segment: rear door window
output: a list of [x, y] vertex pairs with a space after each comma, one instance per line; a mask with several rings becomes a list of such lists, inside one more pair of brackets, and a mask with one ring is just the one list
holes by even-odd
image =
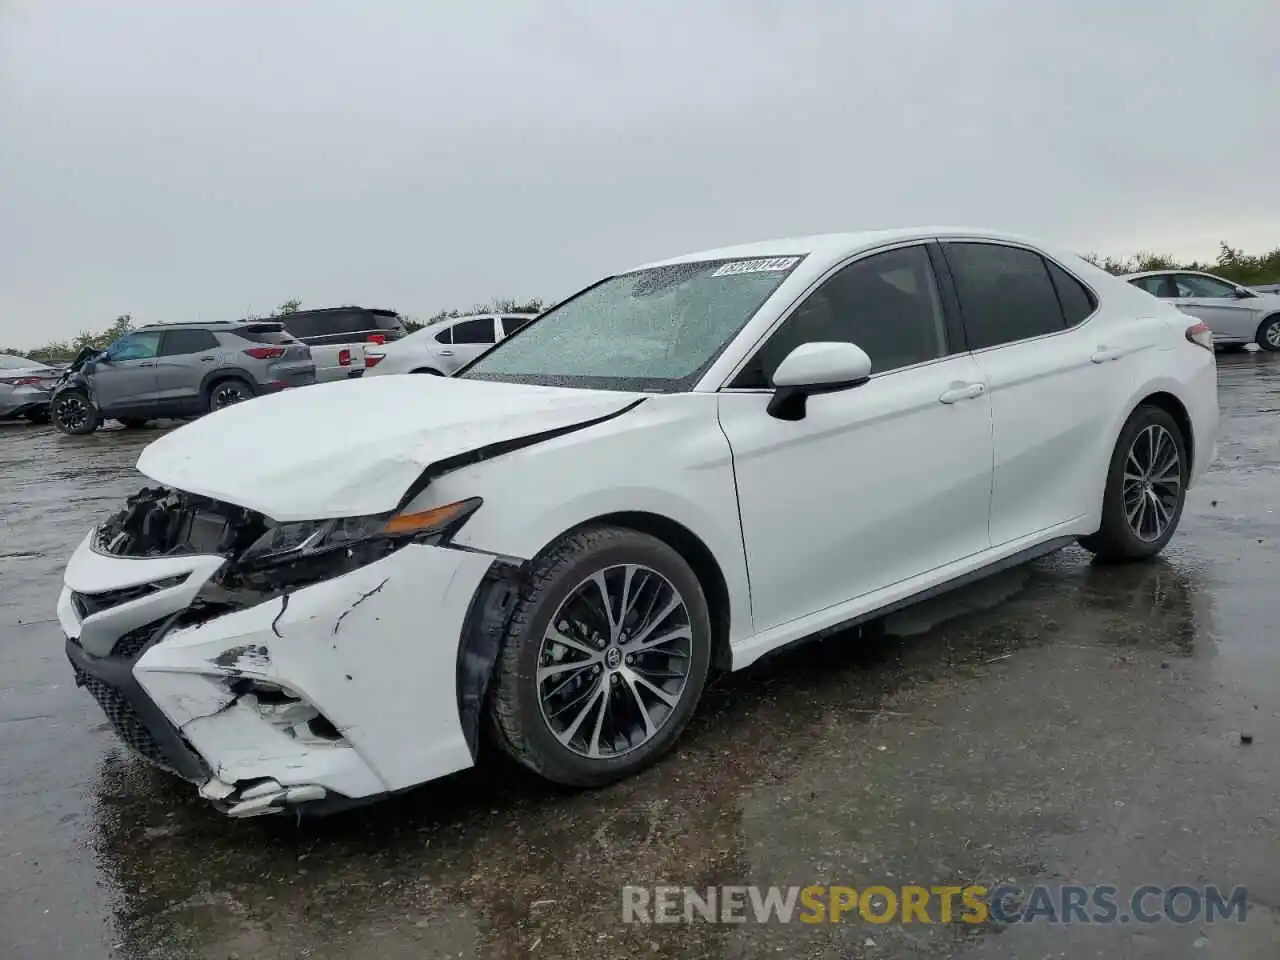
[[434, 339], [438, 342], [444, 344], [452, 344], [452, 327], [446, 327], [435, 334]]
[[491, 318], [487, 317], [464, 321], [453, 326], [453, 344], [491, 344], [495, 342], [494, 324]]
[[176, 356], [194, 354], [218, 349], [218, 343], [216, 338], [211, 332], [204, 330], [174, 330], [176, 331], [165, 331], [159, 352], [159, 356]]
[[954, 278], [970, 349], [975, 350], [1023, 340], [1063, 330], [1067, 324], [1045, 261], [1036, 253], [1022, 248], [981, 242], [948, 242], [942, 246]]

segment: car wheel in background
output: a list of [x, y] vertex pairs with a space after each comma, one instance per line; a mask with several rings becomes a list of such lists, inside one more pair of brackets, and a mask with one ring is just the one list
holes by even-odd
[[42, 409], [28, 412], [25, 416], [28, 421], [33, 424], [41, 425], [49, 423], [51, 418], [51, 414], [49, 408]]
[[1245, 351], [1247, 344], [1234, 344], [1225, 344], [1217, 346], [1217, 349], [1225, 353], [1237, 353]]
[[1186, 484], [1190, 468], [1185, 440], [1181, 428], [1168, 412], [1158, 407], [1143, 404], [1133, 413], [1122, 429], [1110, 462], [1104, 494], [1101, 525], [1098, 532], [1079, 539], [1080, 544], [1104, 562], [1121, 562], [1148, 558], [1158, 554], [1175, 532], [1184, 506]]
[[574, 786], [602, 785], [635, 774], [659, 758], [681, 734], [699, 700], [710, 665], [712, 642], [711, 621], [704, 593], [694, 572], [674, 549], [652, 536], [622, 528], [601, 525], [568, 535], [538, 557], [513, 612], [496, 669], [491, 711], [498, 742], [517, 761], [553, 782]]
[[438, 376], [444, 375], [438, 370], [426, 368], [412, 370], [412, 374], [424, 374]]
[[131, 429], [140, 429], [146, 427], [149, 421], [145, 419], [135, 418], [117, 418], [119, 422], [126, 428]]
[[58, 395], [53, 401], [51, 407], [52, 419], [56, 428], [64, 434], [77, 436], [91, 434], [100, 426], [101, 418], [86, 394], [80, 391], [67, 391]]
[[246, 381], [237, 377], [232, 377], [217, 381], [208, 389], [207, 410], [211, 412], [251, 399], [254, 395], [253, 387]]
[[1280, 351], [1280, 315], [1274, 315], [1263, 320], [1257, 332], [1256, 339], [1258, 346], [1264, 350], [1273, 352]]

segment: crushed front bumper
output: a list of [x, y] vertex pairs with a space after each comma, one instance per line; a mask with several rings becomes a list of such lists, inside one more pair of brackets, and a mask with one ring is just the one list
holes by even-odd
[[496, 560], [487, 554], [412, 543], [365, 567], [259, 604], [184, 627], [183, 619], [200, 590], [225, 562], [220, 556], [125, 558], [95, 552], [92, 531], [70, 559], [57, 609], [77, 681], [95, 696], [121, 740], [144, 759], [198, 785], [202, 795], [233, 816], [350, 805], [410, 787], [472, 765], [474, 745], [460, 720], [459, 649], [474, 603]]

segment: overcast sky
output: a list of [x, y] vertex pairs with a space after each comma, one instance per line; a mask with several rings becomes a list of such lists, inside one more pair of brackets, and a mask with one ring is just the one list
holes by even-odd
[[0, 345], [31, 346], [130, 314], [138, 321], [234, 319], [298, 296], [308, 306], [360, 303], [420, 315], [500, 296], [558, 298], [616, 268], [724, 243], [836, 230], [951, 223], [1019, 230], [1084, 252], [1127, 253], [1141, 248], [1211, 258], [1220, 239], [1254, 250], [1280, 245], [1280, 5], [1273, 0], [1166, 0], [1162, 3], [802, 0], [578, 0], [350, 0], [0, 0]]

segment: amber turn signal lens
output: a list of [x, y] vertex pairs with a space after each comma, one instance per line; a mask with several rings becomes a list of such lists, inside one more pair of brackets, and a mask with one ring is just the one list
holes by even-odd
[[478, 508], [481, 502], [479, 498], [471, 498], [424, 511], [397, 515], [389, 520], [383, 530], [384, 534], [397, 535], [432, 532], [464, 517]]

